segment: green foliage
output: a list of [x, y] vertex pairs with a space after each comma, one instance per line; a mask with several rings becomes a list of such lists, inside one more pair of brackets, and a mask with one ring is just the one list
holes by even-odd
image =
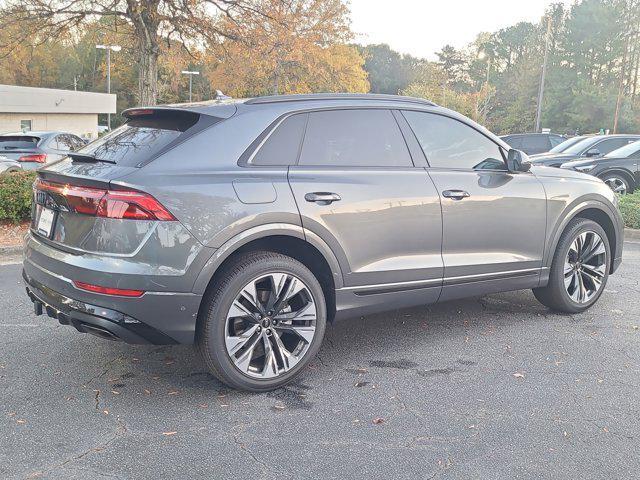
[[409, 55], [403, 55], [393, 50], [386, 44], [374, 44], [363, 47], [359, 47], [360, 53], [364, 56], [365, 60], [364, 68], [368, 75], [371, 93], [397, 94], [404, 89], [415, 79], [417, 70], [425, 61], [416, 58]]
[[620, 197], [619, 208], [623, 216], [626, 227], [631, 228], [640, 229], [640, 190], [638, 192], [626, 195]]
[[31, 210], [32, 200], [32, 186], [37, 174], [31, 170], [27, 172], [18, 172], [14, 173], [0, 174], [0, 220], [9, 220], [14, 222], [18, 222], [29, 218]]

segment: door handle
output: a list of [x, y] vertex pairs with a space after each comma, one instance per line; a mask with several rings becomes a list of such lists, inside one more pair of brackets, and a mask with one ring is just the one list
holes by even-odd
[[339, 194], [328, 192], [312, 192], [306, 194], [304, 198], [308, 202], [314, 202], [320, 205], [328, 205], [335, 201], [342, 200]]
[[462, 199], [470, 197], [470, 195], [467, 191], [459, 190], [446, 190], [442, 192], [442, 196], [455, 200], [462, 200]]

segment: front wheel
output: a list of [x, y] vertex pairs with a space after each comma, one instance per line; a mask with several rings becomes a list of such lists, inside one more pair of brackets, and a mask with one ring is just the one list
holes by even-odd
[[599, 298], [603, 292], [609, 275], [609, 268], [611, 255], [608, 237], [600, 225], [589, 219], [576, 218], [570, 222], [561, 237], [556, 249], [552, 263], [548, 286], [534, 289], [533, 293], [541, 303], [555, 310], [568, 313], [578, 313], [584, 311], [593, 305]]
[[608, 187], [615, 193], [622, 195], [624, 195], [628, 193], [632, 193], [633, 189], [627, 178], [623, 175], [615, 173], [604, 174], [601, 178]]
[[210, 371], [223, 382], [231, 387], [255, 392], [272, 390], [285, 384], [297, 376], [319, 350], [324, 334], [326, 322], [326, 307], [322, 288], [312, 272], [295, 259], [274, 252], [255, 252], [239, 256], [221, 272], [220, 280], [208, 297], [203, 316], [200, 320], [197, 335], [197, 346]]

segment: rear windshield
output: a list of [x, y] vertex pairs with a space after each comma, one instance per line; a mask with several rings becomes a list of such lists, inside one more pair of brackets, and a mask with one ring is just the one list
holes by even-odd
[[558, 144], [549, 151], [549, 153], [559, 153], [564, 152], [570, 147], [585, 139], [585, 137], [575, 137], [565, 140]]
[[131, 117], [125, 124], [79, 150], [78, 153], [90, 154], [99, 159], [110, 161], [123, 166], [136, 166], [146, 163], [154, 158], [166, 148], [177, 142], [184, 135], [198, 123], [200, 115], [192, 112], [174, 111], [156, 111], [152, 114]]
[[6, 150], [8, 151], [22, 149], [27, 149], [36, 147], [40, 139], [39, 137], [29, 136], [0, 136], [0, 150]]

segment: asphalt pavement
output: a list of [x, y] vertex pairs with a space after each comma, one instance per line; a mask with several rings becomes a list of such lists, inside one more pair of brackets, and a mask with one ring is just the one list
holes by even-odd
[[45, 316], [34, 317], [20, 274], [20, 264], [0, 265], [0, 478], [100, 479], [104, 478], [273, 479], [463, 478], [468, 479], [523, 478], [637, 479], [640, 468], [640, 317], [640, 243], [626, 243], [623, 266], [611, 279], [600, 302], [586, 313], [572, 316], [554, 314], [540, 305], [529, 291], [507, 293], [343, 321], [329, 328], [321, 351], [297, 382], [274, 392], [257, 395], [228, 390], [206, 372], [192, 347], [131, 346], [81, 334]]

